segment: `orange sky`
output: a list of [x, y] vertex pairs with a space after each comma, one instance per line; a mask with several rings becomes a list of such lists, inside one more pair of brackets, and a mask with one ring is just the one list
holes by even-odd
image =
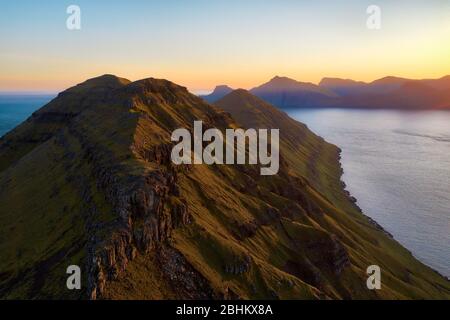
[[169, 4], [138, 2], [132, 7], [116, 1], [107, 7], [91, 1], [78, 1], [82, 11], [82, 30], [70, 31], [65, 28], [65, 7], [46, 0], [38, 6], [35, 2], [25, 0], [19, 5], [6, 4], [0, 14], [0, 37], [2, 44], [0, 55], [0, 91], [60, 91], [88, 78], [110, 73], [133, 80], [149, 77], [165, 78], [187, 87], [194, 92], [206, 92], [218, 84], [227, 84], [233, 87], [250, 88], [267, 81], [275, 75], [286, 76], [302, 81], [318, 82], [323, 77], [339, 77], [367, 81], [390, 75], [412, 78], [437, 78], [450, 73], [450, 1], [378, 1], [382, 11], [382, 30], [368, 30], [366, 25], [368, 1], [347, 1], [345, 5], [328, 1], [320, 1], [309, 4], [297, 1], [269, 1], [262, 5], [253, 0], [233, 3], [221, 1], [193, 1], [189, 7], [183, 2], [174, 1]]

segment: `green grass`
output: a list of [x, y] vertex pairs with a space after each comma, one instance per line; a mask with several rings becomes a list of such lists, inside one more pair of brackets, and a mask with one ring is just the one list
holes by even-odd
[[[151, 252], [138, 252], [137, 256], [115, 280], [107, 280], [105, 298], [182, 298], [183, 288], [164, 273], [157, 260], [159, 251], [169, 247], [180, 253], [187, 261], [184, 267], [196, 270], [199, 282], [205, 281], [219, 297], [226, 294], [227, 288], [239, 297], [249, 299], [377, 298], [396, 299], [434, 299], [450, 297], [450, 282], [418, 261], [402, 246], [372, 225], [347, 197], [340, 182], [341, 170], [338, 160], [338, 149], [273, 107], [243, 92], [231, 98], [232, 108], [219, 105], [236, 117], [236, 122], [222, 111], [189, 94], [187, 90], [165, 81], [153, 79], [132, 83], [108, 76], [77, 86], [45, 107], [40, 112], [66, 111], [79, 114], [72, 119], [56, 123], [28, 123], [13, 131], [0, 145], [0, 298], [86, 298], [85, 292], [72, 293], [65, 289], [65, 268], [72, 263], [85, 267], [89, 264], [87, 253], [92, 235], [107, 243], [119, 232], [114, 221], [120, 221], [117, 205], [130, 199], [134, 192], [148, 192], [157, 184], [155, 176], [167, 176], [169, 172], [176, 172], [179, 194], [169, 194], [161, 198], [163, 211], [157, 216], [169, 232]], [[202, 119], [206, 124], [223, 129], [241, 126], [279, 127], [281, 131], [281, 155], [285, 161], [278, 175], [262, 178], [256, 166], [232, 165], [173, 167], [168, 163], [159, 164], [146, 156], [154, 148], [170, 145], [170, 131], [182, 127], [190, 128], [197, 119]], [[343, 247], [351, 263], [338, 274], [326, 262], [336, 241]], [[382, 267], [382, 290], [375, 292], [367, 290], [365, 269], [373, 263]], [[170, 224], [173, 209], [185, 202], [192, 222], [174, 229]], [[251, 262], [249, 270], [241, 274], [228, 274], [224, 266], [231, 263], [241, 264], [248, 256]], [[143, 227], [145, 217], [130, 216], [130, 233]], [[42, 136], [42, 132], [54, 135], [48, 140], [25, 141], [27, 137]], [[247, 234], [239, 229], [239, 225], [256, 226], [253, 234]], [[321, 279], [315, 284], [314, 274]]]

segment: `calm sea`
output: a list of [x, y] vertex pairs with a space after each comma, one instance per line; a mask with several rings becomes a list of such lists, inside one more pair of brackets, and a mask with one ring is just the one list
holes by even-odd
[[315, 132], [343, 149], [342, 162], [345, 173], [343, 179], [346, 183], [350, 192], [358, 199], [358, 204], [366, 214], [376, 220], [419, 259], [450, 278], [450, 112], [432, 111], [414, 112], [346, 110], [329, 109], [317, 110], [287, 110], [292, 117], [306, 124]]
[[47, 95], [0, 95], [0, 137], [15, 127], [23, 121], [33, 113], [36, 110], [51, 100], [55, 96]]

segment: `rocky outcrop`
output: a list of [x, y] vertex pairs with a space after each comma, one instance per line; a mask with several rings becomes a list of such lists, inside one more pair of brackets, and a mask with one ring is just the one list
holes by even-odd
[[310, 253], [308, 256], [313, 264], [317, 267], [322, 270], [327, 270], [339, 276], [345, 268], [350, 265], [350, 261], [349, 256], [345, 248], [340, 240], [334, 235], [330, 235], [315, 240], [308, 243], [307, 247]]
[[224, 265], [224, 269], [225, 273], [230, 274], [237, 275], [245, 273], [249, 271], [251, 267], [252, 261], [251, 257], [249, 255], [246, 255], [242, 256], [236, 256], [234, 257]]
[[[124, 271], [129, 261], [133, 260], [137, 253], [144, 254], [154, 250], [160, 250], [161, 246], [166, 245], [173, 229], [190, 223], [191, 219], [185, 201], [176, 194], [176, 177], [173, 173], [157, 171], [145, 177], [144, 181], [133, 189], [127, 192], [127, 188], [122, 189], [120, 185], [103, 184], [108, 187], [106, 194], [115, 195], [109, 199], [114, 203], [114, 207], [121, 219], [113, 227], [112, 235], [105, 241], [91, 243], [92, 248], [91, 277], [89, 284], [89, 294], [91, 298], [101, 298], [107, 281], [116, 279], [120, 273]], [[177, 197], [179, 203], [168, 209], [166, 205], [170, 197]]]
[[180, 252], [169, 246], [163, 246], [158, 251], [157, 255], [161, 269], [166, 278], [170, 283], [173, 289], [177, 291], [179, 296], [185, 299], [219, 299], [224, 297], [212, 289], [209, 282], [194, 268], [188, 262], [184, 256]]

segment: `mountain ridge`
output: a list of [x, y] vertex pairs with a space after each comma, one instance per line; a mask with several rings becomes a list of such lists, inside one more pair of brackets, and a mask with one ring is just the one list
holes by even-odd
[[[333, 78], [323, 78], [318, 85], [307, 82], [302, 82], [286, 77], [275, 76], [269, 81], [248, 91], [279, 108], [342, 108], [419, 110], [434, 109], [450, 109], [450, 75], [435, 79], [410, 79], [392, 76], [387, 76], [370, 82], [356, 81], [351, 79]], [[209, 101], [215, 102], [225, 95], [222, 95]], [[415, 85], [416, 90], [411, 90]]]
[[[171, 81], [149, 78], [133, 82], [108, 75], [89, 80], [65, 91], [0, 140], [0, 220], [0, 294], [1, 298], [136, 299], [250, 299], [393, 298], [448, 297], [450, 290], [449, 282], [421, 263], [360, 213], [340, 182], [339, 149], [320, 138], [276, 108], [242, 90], [224, 97], [218, 106], [212, 106]], [[281, 126], [280, 174], [270, 177], [259, 176], [258, 165], [173, 165], [170, 159], [171, 131], [182, 126], [191, 130], [194, 120], [202, 120], [205, 127], [215, 127], [220, 129], [256, 126], [266, 127]], [[387, 277], [380, 292], [369, 291], [365, 286], [365, 269], [374, 260], [384, 268]], [[65, 268], [70, 264], [79, 265], [83, 271], [83, 289], [77, 292], [67, 290]]]

